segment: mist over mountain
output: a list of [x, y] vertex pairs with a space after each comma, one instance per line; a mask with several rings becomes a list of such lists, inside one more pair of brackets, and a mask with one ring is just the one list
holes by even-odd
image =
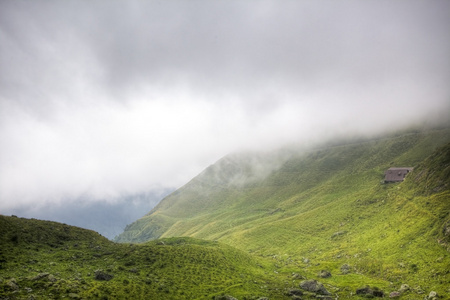
[[68, 199], [112, 202], [123, 195], [138, 195], [157, 187], [180, 187], [211, 164], [230, 153], [252, 150], [271, 150], [293, 143], [316, 145], [331, 139], [378, 135], [420, 124], [435, 124], [449, 119], [450, 45], [450, 3], [444, 0], [422, 1], [286, 1], [178, 1], [39, 1], [30, 2], [3, 0], [0, 5], [0, 210], [5, 213], [51, 203], [62, 207]]
[[113, 202], [109, 201], [101, 201], [90, 199], [69, 199], [59, 204], [50, 203], [42, 205], [38, 207], [21, 207], [8, 211], [8, 213], [22, 217], [54, 221], [93, 230], [97, 232], [111, 240], [123, 231], [126, 225], [135, 220], [141, 217], [154, 207], [158, 202], [168, 194], [174, 190], [170, 189], [163, 189], [142, 194], [125, 196], [117, 199]]

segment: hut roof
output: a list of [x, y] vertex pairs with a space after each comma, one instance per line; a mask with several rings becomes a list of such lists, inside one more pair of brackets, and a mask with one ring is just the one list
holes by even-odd
[[394, 168], [389, 168], [385, 173], [385, 182], [398, 182], [403, 181], [406, 176], [409, 172], [413, 170], [413, 168], [411, 167], [392, 167]]

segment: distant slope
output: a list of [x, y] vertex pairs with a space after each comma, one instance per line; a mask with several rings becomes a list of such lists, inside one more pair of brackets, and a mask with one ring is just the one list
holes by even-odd
[[157, 241], [141, 245], [116, 244], [92, 231], [54, 222], [0, 216], [0, 299], [203, 299], [208, 299], [225, 294], [230, 294], [241, 299], [256, 299], [263, 296], [273, 299], [289, 299], [284, 294], [285, 283], [273, 273], [273, 266], [227, 245], [188, 238], [176, 238]]
[[391, 166], [416, 166], [437, 148], [450, 140], [450, 129], [414, 133], [383, 139], [306, 151], [284, 150], [280, 153], [264, 155], [257, 154], [229, 155], [208, 168], [183, 187], [163, 199], [149, 214], [129, 225], [116, 240], [120, 242], [140, 242], [166, 236], [185, 235], [201, 236], [207, 238], [218, 238], [211, 230], [227, 235], [228, 229], [240, 223], [250, 222], [254, 219], [269, 221], [277, 213], [288, 210], [292, 212], [316, 209], [338, 197], [337, 193], [347, 195], [361, 192], [366, 193], [372, 189], [378, 189], [383, 178], [384, 171]]
[[[258, 159], [254, 162], [238, 155], [226, 157], [207, 169], [182, 188], [167, 197], [147, 215], [127, 227], [117, 240], [139, 242], [160, 237], [187, 236], [220, 241], [244, 250], [263, 256], [271, 255], [277, 257], [288, 269], [296, 265], [313, 275], [325, 268], [336, 274], [344, 263], [349, 265], [354, 273], [384, 280], [398, 286], [402, 283], [415, 284], [416, 294], [433, 288], [446, 295], [450, 276], [445, 270], [450, 270], [449, 241], [450, 229], [449, 154], [450, 129], [423, 131], [399, 136], [294, 153], [288, 159], [283, 155], [272, 155], [270, 165], [282, 156], [281, 164], [262, 176], [257, 178]], [[382, 184], [384, 171], [391, 166], [410, 166], [415, 168], [403, 183]], [[327, 282], [338, 285], [343, 281], [352, 286], [350, 277], [340, 278], [332, 276]]]

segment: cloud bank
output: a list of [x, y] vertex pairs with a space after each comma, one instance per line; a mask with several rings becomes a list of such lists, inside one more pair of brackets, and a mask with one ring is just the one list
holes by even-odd
[[0, 10], [0, 210], [5, 211], [33, 203], [57, 203], [82, 197], [112, 201], [124, 195], [136, 194], [165, 187], [179, 187], [212, 163], [228, 153], [244, 149], [268, 149], [288, 143], [312, 143], [336, 136], [351, 134], [373, 134], [405, 127], [415, 122], [430, 122], [450, 117], [450, 37], [448, 33], [450, 22], [450, 3], [446, 1], [319, 1], [195, 1], [32, 1], [1, 1]]

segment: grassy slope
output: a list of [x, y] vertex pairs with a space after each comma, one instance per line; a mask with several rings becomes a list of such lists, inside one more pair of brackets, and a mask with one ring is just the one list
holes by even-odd
[[[227, 157], [208, 169], [184, 187], [166, 198], [148, 215], [127, 227], [126, 231], [120, 238], [124, 240], [141, 241], [158, 237], [187, 236], [220, 241], [258, 255], [274, 257], [285, 272], [301, 269], [312, 277], [321, 269], [328, 269], [334, 274], [340, 274], [340, 265], [349, 264], [353, 270], [350, 275], [333, 276], [323, 280], [332, 285], [345, 286], [348, 294], [363, 283], [373, 282], [388, 290], [395, 290], [402, 283], [407, 283], [416, 290], [404, 299], [415, 299], [420, 291], [436, 290], [442, 295], [448, 294], [450, 261], [449, 253], [442, 235], [443, 225], [449, 222], [450, 199], [448, 186], [443, 188], [443, 182], [449, 182], [448, 170], [428, 179], [422, 174], [431, 174], [443, 169], [445, 158], [449, 154], [448, 146], [444, 154], [421, 164], [436, 148], [450, 141], [450, 130], [444, 129], [326, 148], [305, 153], [301, 152], [284, 162], [279, 169], [263, 179], [250, 180], [240, 184], [226, 179], [230, 177], [242, 179], [251, 175], [255, 168], [247, 160], [237, 157]], [[384, 171], [390, 166], [412, 166], [417, 167], [404, 183], [381, 185]], [[429, 185], [441, 181], [440, 188], [429, 189]], [[310, 263], [304, 263], [304, 258], [308, 259]]]
[[[216, 295], [231, 294], [240, 299], [257, 299], [259, 295], [275, 299], [284, 299], [285, 284], [273, 271], [273, 265], [224, 244], [187, 238], [175, 238], [156, 241], [138, 245], [112, 243], [95, 232], [58, 223], [39, 220], [0, 216], [0, 299], [28, 299], [32, 296], [36, 299], [82, 298], [87, 299], [210, 299]], [[108, 281], [95, 280], [95, 273], [98, 269], [115, 277]]]

